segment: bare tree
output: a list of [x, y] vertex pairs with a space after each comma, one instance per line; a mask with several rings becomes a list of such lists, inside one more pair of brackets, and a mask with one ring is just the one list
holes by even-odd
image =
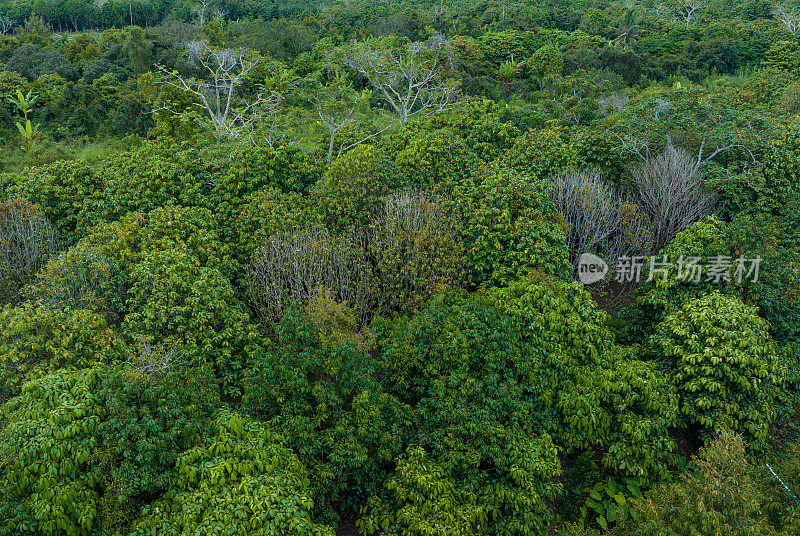
[[393, 116], [403, 127], [409, 119], [419, 114], [429, 116], [451, 108], [457, 103], [456, 83], [446, 77], [447, 70], [452, 64], [452, 53], [449, 43], [442, 38], [434, 38], [429, 41], [410, 43], [401, 48], [393, 48], [382, 42], [367, 42], [354, 45], [347, 50], [344, 57], [345, 64], [367, 79], [383, 102], [387, 105]]
[[[198, 79], [181, 76], [177, 71], [167, 71], [162, 68], [162, 76], [160, 81], [192, 94], [197, 100], [195, 112], [199, 112], [199, 119], [208, 125], [216, 139], [238, 139], [252, 134], [254, 125], [260, 117], [268, 116], [276, 112], [280, 99], [274, 92], [267, 93], [261, 92], [247, 99], [238, 93], [256, 63], [256, 59], [248, 52], [241, 49], [224, 49], [208, 46], [206, 42], [194, 41], [187, 45], [193, 60], [198, 63], [203, 74], [203, 79]], [[177, 115], [190, 115], [190, 113], [163, 107], [161, 108]]]
[[599, 174], [592, 171], [570, 171], [551, 178], [552, 188], [552, 199], [565, 219], [568, 226], [566, 233], [567, 244], [574, 260], [585, 251], [604, 255], [612, 236], [618, 228], [619, 217], [618, 208], [620, 200], [611, 187], [603, 182]]
[[627, 95], [619, 93], [611, 93], [611, 94], [598, 98], [598, 111], [601, 115], [606, 116], [610, 113], [610, 110], [614, 110], [618, 112], [624, 109], [629, 104], [629, 98]]
[[198, 2], [191, 7], [192, 11], [197, 17], [197, 22], [201, 28], [206, 25], [207, 20], [206, 17], [209, 13], [213, 4], [214, 4], [216, 0], [198, 0]]
[[678, 9], [678, 15], [684, 22], [687, 28], [691, 25], [695, 17], [704, 10], [708, 6], [708, 2], [703, 0], [682, 0]]
[[631, 174], [642, 206], [648, 213], [653, 223], [654, 248], [656, 252], [666, 245], [681, 231], [693, 223], [714, 212], [716, 202], [715, 195], [704, 184], [699, 161], [688, 152], [669, 143], [661, 154], [647, 159], [644, 163], [633, 169]]
[[20, 199], [0, 204], [0, 303], [16, 303], [20, 298], [19, 293], [23, 286], [31, 282], [52, 255], [56, 254], [58, 249], [57, 233], [51, 224], [38, 207]]
[[15, 24], [13, 20], [4, 15], [0, 15], [0, 33], [6, 34], [10, 32], [13, 28]]
[[128, 357], [127, 363], [138, 375], [151, 378], [161, 375], [173, 368], [187, 364], [189, 362], [180, 358], [180, 354], [174, 346], [166, 347], [162, 344], [155, 348], [145, 341], [140, 344], [138, 353], [131, 352]]
[[776, 19], [783, 23], [789, 33], [793, 36], [797, 36], [800, 31], [800, 16], [796, 11], [785, 6], [777, 6], [774, 11], [774, 15]]
[[323, 228], [289, 231], [271, 237], [255, 254], [246, 272], [249, 294], [255, 309], [264, 322], [279, 322], [287, 308], [295, 302], [305, 306], [313, 296], [325, 291], [330, 291], [335, 299], [346, 304], [356, 312], [362, 321], [368, 323], [383, 298], [377, 281], [373, 275], [363, 242], [363, 237], [355, 234], [340, 236], [333, 235]]
[[[311, 93], [309, 100], [312, 105], [316, 119], [328, 130], [329, 136], [327, 159], [331, 161], [335, 147], [337, 136], [355, 127], [364, 121], [365, 116], [364, 112], [369, 108], [369, 99], [368, 92], [357, 92], [345, 78], [342, 74], [337, 72], [333, 80], [325, 86], [319, 86]], [[378, 131], [364, 136], [359, 136], [356, 141], [349, 140], [339, 144], [337, 156], [358, 145], [365, 142], [387, 130], [392, 124]]]
[[210, 19], [216, 22], [221, 25], [224, 21], [226, 16], [228, 15], [228, 12], [225, 8], [218, 7], [213, 10], [212, 9]]

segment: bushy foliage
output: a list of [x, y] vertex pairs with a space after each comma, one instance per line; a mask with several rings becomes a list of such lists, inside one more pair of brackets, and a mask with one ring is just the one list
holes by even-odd
[[102, 403], [103, 394], [100, 389], [102, 370], [96, 368], [79, 371], [63, 370], [28, 383], [24, 387], [20, 397], [13, 399], [2, 408], [7, 419], [0, 437], [0, 484], [5, 491], [0, 498], [0, 517], [4, 520], [0, 528], [1, 534], [89, 534], [95, 526], [99, 496], [98, 486], [105, 477], [97, 454], [100, 423], [107, 415]]
[[461, 217], [461, 230], [466, 246], [466, 268], [470, 284], [490, 286], [504, 285], [535, 270], [567, 278], [571, 272], [565, 240], [563, 221], [550, 198], [550, 184], [546, 181], [537, 179], [503, 168], [496, 168], [479, 175], [475, 181], [456, 189], [453, 195], [454, 209]]
[[[800, 232], [797, 11], [765, 0], [665, 3], [635, 8], [617, 3], [431, 2], [288, 2], [71, 0], [0, 2], [0, 441], [0, 534], [325, 534], [358, 532], [391, 535], [590, 533], [798, 533], [795, 419], [800, 392]], [[589, 287], [573, 282], [572, 263], [584, 251], [599, 253], [611, 267], [609, 279]], [[714, 435], [741, 432], [745, 448], [725, 435], [718, 450]], [[623, 254], [642, 271], [626, 281]], [[704, 440], [709, 450], [694, 462], [687, 459]], [[724, 450], [754, 465], [725, 461]]]
[[146, 142], [131, 151], [113, 155], [104, 162], [106, 181], [106, 186], [103, 193], [104, 201], [103, 213], [107, 221], [118, 219], [130, 212], [149, 212], [166, 205], [176, 205], [189, 207], [205, 205], [205, 197], [210, 192], [214, 177], [213, 168], [204, 161], [197, 148], [187, 143], [182, 144], [169, 140], [159, 139], [154, 141]]
[[40, 280], [29, 290], [32, 295], [49, 302], [80, 307], [91, 306], [119, 320], [128, 313], [127, 294], [134, 283], [132, 272], [147, 255], [157, 251], [165, 251], [178, 247], [188, 248], [200, 266], [217, 269], [225, 275], [233, 275], [234, 265], [226, 246], [220, 242], [212, 213], [206, 209], [166, 206], [145, 214], [134, 212], [113, 223], [98, 225], [74, 246], [49, 262], [40, 275]]
[[520, 135], [520, 130], [507, 116], [508, 108], [489, 99], [483, 99], [474, 101], [468, 101], [447, 113], [438, 114], [429, 119], [432, 132], [446, 128], [465, 141], [466, 146], [485, 162], [494, 160], [511, 147]]
[[179, 485], [180, 476], [176, 468], [178, 457], [207, 434], [208, 421], [221, 404], [218, 383], [212, 375], [170, 359], [162, 345], [158, 350], [145, 347], [130, 352], [123, 367], [116, 366], [104, 373], [102, 387], [107, 417], [99, 426], [102, 437], [102, 449], [96, 456], [104, 471], [103, 493], [97, 504], [99, 524], [108, 533], [125, 532], [139, 515], [139, 509], [151, 499]]
[[704, 536], [717, 534], [764, 535], [777, 534], [765, 514], [765, 502], [758, 488], [755, 468], [747, 459], [744, 439], [729, 431], [722, 434], [699, 453], [695, 461], [697, 466], [696, 472], [684, 475], [678, 482], [661, 484], [633, 504], [634, 518], [614, 532], [621, 535], [644, 535], [671, 536], [685, 533], [686, 527], [692, 527], [693, 533]]
[[249, 194], [265, 187], [271, 187], [284, 192], [306, 193], [320, 177], [319, 168], [301, 151], [294, 147], [283, 146], [256, 148], [240, 145], [233, 147], [231, 153], [226, 155], [222, 172], [213, 182], [213, 189], [210, 196], [215, 207], [224, 203], [237, 204]]
[[386, 536], [400, 534], [419, 536], [434, 534], [445, 536], [455, 536], [465, 534], [485, 534], [487, 509], [476, 504], [478, 497], [472, 488], [457, 488], [452, 478], [438, 465], [429, 459], [421, 447], [409, 447], [405, 455], [397, 459], [396, 473], [384, 483], [386, 497], [372, 497], [364, 508], [365, 516], [358, 520], [358, 525], [365, 533]]
[[563, 168], [569, 166], [569, 151], [568, 144], [564, 142], [559, 131], [552, 129], [539, 130], [532, 129], [517, 139], [504, 156], [504, 162], [510, 167], [520, 172], [540, 178], [559, 173]]
[[126, 306], [129, 312], [121, 324], [121, 333], [132, 341], [163, 344], [174, 347], [177, 354], [191, 366], [212, 365], [217, 377], [222, 380], [226, 395], [239, 395], [239, 384], [250, 353], [255, 350], [256, 329], [250, 322], [250, 317], [237, 300], [233, 287], [217, 268], [202, 265], [193, 253], [184, 246], [147, 252], [142, 260], [129, 272], [132, 283], [128, 291]]
[[370, 337], [357, 335], [355, 318], [340, 310], [327, 315], [318, 308], [306, 314], [317, 316], [316, 322], [307, 319], [293, 307], [275, 327], [278, 341], [255, 360], [247, 378], [243, 407], [281, 432], [310, 472], [317, 513], [327, 519], [333, 519], [336, 506], [353, 511], [377, 490], [388, 465], [402, 450], [403, 437], [407, 423], [406, 408], [383, 390], [374, 377], [375, 365], [368, 353]]
[[330, 164], [325, 174], [314, 187], [311, 193], [312, 203], [323, 216], [325, 225], [332, 230], [339, 232], [352, 229], [355, 225], [365, 225], [379, 206], [380, 198], [400, 186], [400, 177], [393, 163], [373, 146], [361, 145], [349, 151]]
[[800, 341], [800, 267], [795, 259], [800, 249], [800, 237], [798, 233], [800, 221], [800, 199], [787, 203], [782, 214], [776, 217], [765, 214], [740, 214], [733, 218], [723, 233], [723, 239], [727, 249], [726, 253], [735, 258], [760, 259], [757, 273], [745, 274], [740, 285], [737, 278], [733, 280], [735, 291], [745, 303], [758, 307], [759, 315], [769, 322], [771, 336], [780, 343]]
[[61, 52], [53, 48], [48, 48], [32, 43], [25, 43], [16, 49], [6, 65], [7, 69], [21, 74], [30, 80], [34, 80], [41, 75], [54, 72], [66, 79], [75, 79], [77, 74], [74, 68]]
[[[725, 250], [719, 241], [727, 225], [716, 217], [707, 217], [703, 221], [697, 222], [678, 234], [669, 244], [660, 251], [657, 259], [666, 259], [676, 264], [669, 266], [667, 274], [654, 272], [654, 278], [643, 283], [638, 290], [637, 305], [628, 311], [631, 316], [625, 330], [628, 337], [639, 342], [651, 333], [655, 325], [661, 321], [666, 315], [680, 307], [687, 301], [704, 295], [713, 290], [723, 290], [725, 286], [706, 281], [701, 275], [695, 282], [695, 275], [686, 267], [680, 275], [677, 260], [695, 258], [698, 267], [707, 261], [710, 256], [723, 254]], [[642, 271], [643, 278], [650, 279], [649, 265]]]
[[309, 514], [313, 504], [307, 490], [308, 480], [305, 470], [295, 455], [282, 444], [281, 438], [262, 425], [246, 417], [226, 411], [220, 411], [212, 423], [206, 441], [180, 454], [176, 463], [177, 479], [175, 488], [166, 493], [163, 498], [143, 510], [142, 516], [133, 527], [131, 535], [146, 536], [157, 534], [174, 535], [196, 534], [199, 530], [208, 535], [277, 535], [281, 534], [331, 536], [331, 529], [313, 522]]
[[[1, 534], [85, 534], [124, 531], [137, 516], [140, 505], [176, 486], [180, 478], [175, 466], [179, 454], [194, 445], [205, 429], [206, 418], [220, 402], [213, 382], [204, 375], [176, 369], [144, 369], [138, 360], [134, 366], [97, 366], [76, 370], [63, 369], [26, 383], [19, 395], [4, 406], [6, 424], [0, 440], [0, 479], [6, 492], [0, 500], [4, 523], [0, 527]], [[177, 381], [186, 389], [173, 389]]]
[[669, 378], [649, 363], [639, 358], [637, 348], [614, 347], [611, 335], [605, 323], [605, 313], [598, 310], [588, 294], [576, 283], [563, 283], [554, 279], [538, 276], [515, 282], [507, 288], [494, 291], [492, 295], [497, 307], [509, 315], [511, 325], [521, 332], [532, 347], [529, 351], [539, 356], [537, 366], [538, 389], [548, 415], [547, 424], [549, 433], [566, 449], [577, 450], [603, 445], [607, 449], [602, 464], [623, 474], [639, 477], [646, 481], [662, 478], [666, 475], [674, 444], [667, 431], [677, 418], [678, 400]]
[[445, 192], [451, 191], [453, 187], [472, 175], [481, 163], [479, 158], [462, 139], [458, 137], [449, 129], [441, 129], [430, 132], [420, 132], [414, 131], [406, 133], [408, 139], [404, 147], [396, 153], [395, 160], [398, 168], [403, 175], [405, 184], [424, 189], [434, 189]]
[[24, 382], [36, 379], [63, 368], [72, 369], [81, 369], [122, 360], [126, 357], [126, 346], [120, 337], [106, 322], [102, 316], [87, 310], [51, 307], [46, 305], [26, 303], [17, 307], [5, 306], [0, 311], [0, 398], [5, 400], [20, 393]]
[[[431, 461], [443, 469], [459, 491], [466, 493], [465, 502], [474, 501], [488, 519], [482, 527], [489, 533], [521, 533], [542, 529], [552, 519], [547, 502], [560, 494], [560, 488], [545, 481], [560, 472], [559, 459], [551, 457], [556, 445], [567, 453], [579, 453], [585, 449], [602, 449], [604, 467], [647, 481], [655, 481], [667, 474], [674, 443], [667, 432], [677, 415], [677, 398], [666, 376], [631, 352], [615, 351], [603, 317], [579, 285], [562, 283], [552, 277], [538, 276], [469, 300], [450, 294], [441, 295], [410, 319], [400, 317], [391, 324], [376, 323], [376, 333], [381, 353], [381, 378], [387, 390], [412, 407], [410, 444], [422, 447]], [[370, 524], [381, 518], [406, 523], [400, 516], [406, 500], [385, 494], [371, 501]], [[512, 510], [515, 501], [528, 506], [518, 514]], [[459, 510], [453, 505], [446, 515], [459, 516]], [[419, 519], [411, 530], [420, 530]]]
[[[736, 296], [749, 305], [758, 306], [758, 314], [768, 321], [772, 338], [781, 343], [796, 340], [800, 331], [800, 290], [797, 285], [798, 266], [791, 260], [800, 246], [795, 234], [798, 212], [788, 205], [785, 215], [778, 217], [762, 213], [757, 215], [739, 214], [726, 224], [713, 216], [696, 223], [677, 235], [671, 243], [660, 251], [657, 260], [666, 259], [672, 263], [665, 274], [654, 272], [654, 277], [639, 289], [638, 308], [626, 329], [633, 338], [649, 333], [665, 314], [676, 309], [690, 299], [700, 297], [714, 290]], [[731, 258], [729, 274], [716, 281], [692, 268], [709, 264], [713, 258]], [[641, 275], [649, 277], [650, 267], [645, 267]], [[678, 262], [682, 259], [684, 264], [679, 272]]]
[[782, 368], [774, 346], [769, 336], [767, 323], [756, 315], [756, 311], [735, 298], [713, 292], [705, 296], [691, 300], [667, 316], [657, 327], [650, 341], [651, 351], [663, 370], [668, 374], [678, 391], [682, 425], [707, 442], [722, 430], [733, 430], [752, 440], [766, 439], [769, 424], [775, 416], [774, 400], [781, 389], [785, 372]]
[[[560, 466], [551, 437], [543, 432], [545, 422], [552, 416], [541, 399], [540, 386], [536, 380], [540, 367], [532, 349], [521, 341], [518, 331], [505, 329], [509, 320], [484, 300], [464, 301], [454, 295], [442, 295], [411, 319], [398, 318], [392, 326], [380, 326], [377, 335], [382, 351], [381, 375], [387, 388], [412, 407], [411, 444], [421, 446], [455, 483], [455, 488], [474, 495], [476, 504], [487, 521], [486, 531], [495, 534], [520, 534], [529, 531], [541, 531], [553, 518], [546, 501], [555, 497], [560, 488], [549, 479], [560, 473]], [[400, 519], [406, 500], [389, 496], [370, 501], [377, 510], [371, 515], [381, 519]], [[446, 515], [458, 515], [459, 505], [451, 504]], [[414, 518], [411, 530], [418, 531], [423, 520]], [[390, 504], [395, 513], [387, 513]]]
[[551, 44], [547, 44], [538, 49], [527, 61], [527, 68], [534, 77], [541, 80], [551, 76], [560, 74], [564, 67], [564, 59], [561, 53], [556, 47]]
[[235, 213], [233, 225], [235, 233], [238, 256], [241, 263], [247, 262], [255, 251], [274, 235], [293, 229], [301, 229], [321, 224], [321, 219], [319, 215], [309, 204], [305, 198], [294, 192], [285, 192], [269, 186], [260, 189], [245, 197], [242, 204]]
[[105, 185], [105, 179], [83, 162], [59, 162], [48, 166], [27, 168], [23, 172], [0, 175], [0, 193], [7, 198], [22, 198], [40, 207], [44, 215], [56, 228], [60, 237], [68, 244], [73, 243], [92, 225], [98, 221], [98, 214], [94, 211], [99, 208], [94, 199], [99, 196]]

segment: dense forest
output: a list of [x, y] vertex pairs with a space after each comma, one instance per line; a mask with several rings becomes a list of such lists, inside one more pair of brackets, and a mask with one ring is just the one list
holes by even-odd
[[452, 536], [477, 535], [796, 535], [800, 529], [800, 3], [751, 0], [338, 1], [212, 0], [0, 0], [0, 535], [311, 535]]

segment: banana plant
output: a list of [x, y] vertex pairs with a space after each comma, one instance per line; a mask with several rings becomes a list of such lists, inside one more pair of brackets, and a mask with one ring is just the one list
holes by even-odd
[[18, 88], [16, 98], [8, 98], [8, 101], [17, 107], [23, 116], [22, 122], [16, 122], [17, 127], [23, 137], [24, 142], [23, 149], [28, 152], [32, 147], [34, 140], [41, 134], [39, 122], [34, 126], [27, 115], [33, 111], [33, 106], [38, 98], [29, 91], [25, 96]]
[[512, 80], [518, 75], [521, 68], [526, 62], [514, 62], [513, 53], [509, 61], [502, 62], [499, 68], [499, 73], [501, 79], [508, 82]]

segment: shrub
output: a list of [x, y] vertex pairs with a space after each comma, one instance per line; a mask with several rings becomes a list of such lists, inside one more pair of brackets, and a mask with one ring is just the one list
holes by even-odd
[[[509, 109], [504, 105], [498, 104], [489, 99], [469, 101], [445, 113], [437, 114], [428, 119], [431, 127], [424, 129], [431, 131], [446, 129], [465, 141], [467, 147], [477, 155], [483, 162], [489, 162], [495, 159], [512, 146], [520, 134], [519, 130], [507, 117]], [[419, 124], [424, 128], [424, 123]]]
[[160, 139], [153, 141], [146, 141], [131, 151], [116, 153], [103, 161], [102, 165], [108, 183], [102, 193], [104, 202], [103, 213], [106, 221], [113, 221], [121, 218], [130, 212], [149, 212], [167, 205], [178, 205], [187, 207], [205, 206], [207, 196], [212, 188], [214, 171], [213, 166], [204, 161], [197, 148], [187, 143], [180, 144], [166, 139]]
[[97, 454], [100, 422], [107, 415], [102, 403], [103, 394], [100, 388], [102, 373], [99, 368], [77, 371], [63, 370], [25, 384], [20, 396], [9, 401], [3, 409], [7, 419], [0, 437], [0, 459], [4, 460], [0, 476], [0, 487], [5, 491], [0, 496], [0, 535], [30, 535], [46, 533], [88, 534], [95, 526], [100, 495], [99, 486], [104, 476]]
[[[796, 238], [798, 212], [791, 203], [781, 218], [768, 214], [739, 214], [726, 224], [712, 216], [694, 224], [677, 235], [675, 239], [660, 252], [659, 261], [664, 256], [672, 263], [665, 277], [656, 272], [654, 280], [643, 284], [639, 291], [637, 318], [628, 323], [631, 336], [640, 340], [667, 314], [690, 299], [702, 296], [712, 290], [736, 296], [749, 305], [757, 306], [759, 315], [769, 322], [771, 335], [778, 342], [783, 343], [797, 340], [800, 333], [800, 290], [798, 286], [800, 267], [792, 260], [800, 248], [800, 240]], [[697, 275], [697, 282], [685, 261], [682, 273], [678, 274], [678, 260], [696, 260], [696, 266], [707, 265], [714, 256], [728, 257], [731, 262], [727, 280], [707, 281], [707, 273]], [[753, 259], [760, 259], [757, 271], [753, 270]], [[744, 269], [737, 275], [736, 271], [740, 266]]]
[[729, 431], [720, 435], [717, 439], [702, 450], [696, 458], [697, 472], [685, 474], [678, 482], [661, 484], [633, 503], [634, 516], [615, 533], [623, 535], [640, 535], [675, 536], [686, 533], [686, 527], [692, 527], [693, 534], [708, 536], [721, 534], [750, 535], [769, 535], [778, 534], [770, 525], [766, 516], [760, 491], [757, 487], [754, 468], [747, 460], [743, 438]]
[[321, 224], [321, 218], [313, 210], [305, 198], [294, 192], [283, 192], [273, 187], [265, 187], [245, 197], [241, 206], [236, 212], [233, 224], [235, 231], [234, 237], [238, 252], [238, 258], [243, 264], [249, 261], [252, 254], [272, 236], [293, 229], [300, 229], [315, 225]]
[[368, 354], [369, 337], [355, 332], [355, 325], [342, 326], [342, 315], [322, 315], [313, 322], [303, 317], [298, 309], [292, 307], [275, 328], [278, 341], [256, 360], [247, 377], [243, 407], [251, 414], [281, 429], [286, 440], [309, 470], [315, 503], [315, 512], [324, 519], [335, 520], [337, 507], [352, 512], [377, 490], [386, 474], [386, 465], [401, 452], [403, 435], [407, 426], [407, 409], [384, 391], [374, 378], [375, 364]]
[[55, 73], [66, 79], [73, 80], [78, 77], [76, 71], [62, 53], [53, 48], [46, 48], [34, 43], [24, 43], [14, 51], [6, 66], [8, 70], [17, 72], [32, 81], [44, 74]]
[[[398, 317], [391, 323], [377, 322], [375, 326], [380, 350], [380, 377], [385, 389], [412, 407], [408, 443], [424, 449], [430, 461], [440, 467], [459, 490], [480, 509], [485, 531], [490, 534], [512, 534], [542, 531], [554, 517], [546, 503], [559, 493], [561, 486], [551, 479], [560, 473], [560, 465], [552, 439], [545, 431], [548, 422], [557, 419], [555, 412], [547, 406], [542, 367], [535, 348], [525, 342], [509, 318], [485, 299], [465, 300], [452, 293], [438, 295], [412, 318]], [[413, 511], [414, 498], [393, 497], [391, 493], [382, 492], [368, 503], [374, 511], [367, 513], [369, 524], [379, 520], [407, 525], [412, 534], [418, 534], [423, 520], [402, 517], [404, 513]], [[460, 505], [452, 504], [439, 515], [457, 516]], [[396, 474], [394, 479], [402, 479], [405, 475]]]
[[94, 457], [101, 465], [103, 470], [102, 495], [97, 502], [98, 525], [106, 533], [126, 533], [134, 519], [138, 517], [141, 506], [163, 493], [176, 488], [180, 479], [175, 463], [181, 453], [197, 444], [206, 434], [209, 418], [221, 405], [217, 384], [214, 377], [197, 369], [190, 369], [145, 351], [129, 356], [124, 366], [113, 367], [103, 374], [102, 388], [107, 415], [99, 426], [102, 445]]
[[21, 300], [20, 291], [24, 285], [32, 281], [49, 257], [57, 253], [58, 242], [55, 230], [37, 206], [29, 204], [26, 200], [19, 199], [0, 204], [0, 303], [16, 303]]
[[183, 245], [169, 249], [146, 252], [142, 260], [130, 272], [131, 283], [126, 303], [129, 312], [122, 322], [121, 331], [131, 341], [152, 343], [159, 342], [175, 348], [191, 367], [210, 365], [222, 383], [225, 396], [238, 396], [241, 377], [249, 357], [254, 350], [256, 333], [249, 316], [237, 300], [232, 285], [217, 268], [202, 265], [198, 258]]
[[26, 94], [29, 89], [29, 83], [26, 79], [16, 72], [0, 69], [0, 119], [4, 122], [18, 115], [18, 110], [10, 100], [15, 98], [17, 89]]
[[314, 523], [309, 515], [313, 503], [307, 491], [308, 481], [304, 468], [294, 454], [282, 445], [281, 438], [253, 420], [222, 410], [214, 421], [207, 441], [182, 453], [175, 464], [178, 475], [176, 487], [155, 503], [143, 509], [141, 517], [130, 532], [134, 536], [147, 536], [157, 533], [169, 536], [197, 534], [199, 530], [208, 535], [249, 534], [262, 536], [293, 535], [333, 536], [333, 532], [330, 528]]
[[418, 307], [435, 293], [457, 285], [460, 281], [464, 247], [460, 236], [456, 233], [454, 219], [447, 216], [441, 201], [421, 193], [404, 192], [393, 194], [386, 199], [367, 232], [368, 248], [374, 261], [376, 274], [386, 291], [386, 301], [392, 308], [403, 311], [413, 310]]
[[59, 237], [69, 244], [74, 243], [89, 227], [98, 222], [101, 209], [96, 198], [106, 185], [104, 177], [96, 173], [87, 164], [80, 162], [59, 162], [45, 167], [31, 167], [17, 173], [0, 175], [0, 197], [25, 199], [41, 208], [43, 214], [57, 229]]
[[[768, 321], [771, 335], [778, 343], [800, 342], [800, 263], [796, 262], [800, 250], [800, 237], [797, 232], [800, 227], [800, 198], [794, 202], [787, 202], [784, 207], [784, 213], [777, 217], [766, 214], [740, 214], [733, 218], [720, 237], [728, 255], [734, 258], [754, 259], [760, 258], [758, 273], [743, 274], [741, 285], [735, 277], [731, 282], [732, 289], [745, 303], [758, 307], [759, 315]], [[750, 268], [752, 262], [748, 262], [745, 267]]]
[[125, 288], [120, 285], [122, 269], [116, 259], [107, 254], [100, 248], [81, 242], [50, 259], [40, 272], [36, 281], [25, 288], [22, 293], [31, 300], [45, 303], [52, 307], [70, 307], [76, 309], [88, 309], [103, 313], [114, 323], [119, 320], [119, 315], [124, 313], [124, 298]]
[[733, 430], [752, 440], [766, 439], [769, 424], [775, 416], [774, 400], [781, 388], [785, 374], [768, 333], [768, 324], [757, 316], [756, 310], [743, 304], [740, 300], [713, 292], [706, 296], [690, 300], [668, 315], [656, 328], [650, 342], [652, 353], [664, 371], [668, 373], [678, 390], [681, 416], [680, 422], [706, 442], [723, 430]]
[[532, 75], [538, 79], [543, 79], [555, 75], [559, 75], [563, 69], [564, 65], [564, 59], [559, 49], [551, 44], [547, 44], [538, 49], [527, 61], [527, 66]]
[[506, 165], [518, 172], [540, 178], [561, 172], [563, 168], [569, 166], [569, 146], [562, 138], [558, 130], [551, 129], [544, 130], [531, 130], [516, 140], [513, 146], [508, 150], [503, 159]]
[[508, 315], [510, 327], [519, 332], [536, 364], [530, 377], [544, 404], [540, 411], [549, 416], [545, 422], [548, 433], [569, 453], [601, 446], [605, 451], [602, 461], [605, 466], [623, 475], [639, 477], [646, 481], [658, 480], [666, 475], [674, 443], [668, 436], [668, 429], [677, 419], [678, 400], [669, 378], [651, 364], [639, 359], [636, 348], [615, 347], [606, 323], [606, 314], [598, 309], [587, 292], [576, 282], [564, 283], [553, 278], [537, 276], [520, 280], [503, 289], [495, 289], [488, 295], [496, 307]]
[[[681, 307], [686, 301], [700, 297], [715, 289], [724, 290], [725, 286], [706, 281], [702, 274], [695, 282], [695, 274], [686, 263], [679, 275], [678, 260], [683, 259], [687, 261], [694, 259], [697, 266], [706, 264], [710, 256], [726, 254], [726, 249], [718, 242], [726, 230], [726, 224], [715, 217], [710, 216], [678, 233], [670, 243], [660, 251], [657, 260], [663, 261], [664, 257], [673, 264], [668, 267], [666, 274], [655, 272], [652, 280], [643, 282], [637, 290], [638, 295], [636, 309], [628, 311], [632, 316], [626, 327], [626, 331], [631, 339], [640, 342], [651, 334], [655, 326], [668, 314]], [[642, 271], [642, 277], [649, 280], [649, 270], [656, 267], [648, 264]]]
[[413, 187], [448, 192], [456, 185], [471, 176], [481, 163], [479, 158], [467, 145], [463, 140], [446, 128], [430, 132], [412, 132], [404, 148], [396, 153], [395, 160], [398, 168], [405, 178], [405, 183]]
[[[0, 440], [0, 483], [4, 491], [0, 499], [0, 534], [59, 534], [124, 533], [142, 505], [175, 486], [178, 479], [175, 463], [180, 453], [196, 444], [205, 428], [208, 414], [220, 404], [213, 380], [197, 371], [173, 368], [147, 374], [127, 365], [116, 364], [112, 366], [88, 366], [81, 370], [62, 369], [25, 383], [18, 395], [3, 407], [7, 422]], [[174, 389], [179, 382], [183, 389]]]
[[386, 497], [372, 497], [363, 509], [365, 515], [357, 521], [360, 530], [366, 534], [386, 536], [401, 534], [416, 536], [435, 534], [443, 536], [460, 536], [464, 534], [484, 534], [482, 527], [485, 510], [476, 504], [477, 497], [469, 488], [459, 489], [443, 469], [428, 458], [423, 448], [410, 446], [405, 455], [398, 458], [395, 474], [384, 483]]
[[535, 270], [565, 278], [570, 276], [569, 254], [565, 241], [563, 222], [550, 198], [550, 186], [547, 181], [534, 179], [503, 168], [497, 168], [486, 172], [475, 183], [457, 188], [454, 194], [454, 210], [461, 215], [461, 232], [468, 247], [466, 251], [466, 266], [469, 282], [475, 285], [499, 286], [504, 285]]
[[324, 217], [324, 222], [329, 229], [338, 232], [354, 229], [365, 225], [379, 206], [380, 198], [400, 186], [400, 177], [393, 163], [371, 145], [360, 145], [349, 151], [331, 163], [323, 178], [318, 181], [311, 193], [311, 201]]
[[90, 311], [53, 308], [45, 305], [28, 303], [17, 307], [6, 306], [0, 310], [0, 388], [0, 398], [6, 399], [19, 394], [24, 382], [36, 379], [62, 368], [79, 369], [122, 360], [126, 353], [126, 348], [118, 334], [108, 327], [103, 317]]
[[246, 144], [242, 144], [232, 148], [231, 152], [225, 158], [222, 171], [214, 181], [213, 188], [210, 195], [214, 206], [219, 206], [223, 203], [237, 204], [248, 195], [266, 186], [285, 192], [306, 193], [319, 178], [320, 172], [319, 167], [313, 164], [307, 156], [295, 147], [284, 146], [255, 148]]
[[228, 247], [220, 242], [216, 229], [216, 222], [209, 210], [196, 207], [185, 208], [166, 205], [146, 214], [134, 212], [113, 223], [98, 225], [75, 246], [50, 261], [41, 273], [40, 281], [28, 291], [31, 295], [48, 302], [77, 307], [92, 306], [107, 313], [118, 321], [128, 313], [127, 294], [134, 282], [132, 272], [148, 253], [155, 251], [164, 251], [179, 247], [189, 248], [200, 266], [217, 269], [228, 278], [234, 276], [236, 263], [230, 257]]

